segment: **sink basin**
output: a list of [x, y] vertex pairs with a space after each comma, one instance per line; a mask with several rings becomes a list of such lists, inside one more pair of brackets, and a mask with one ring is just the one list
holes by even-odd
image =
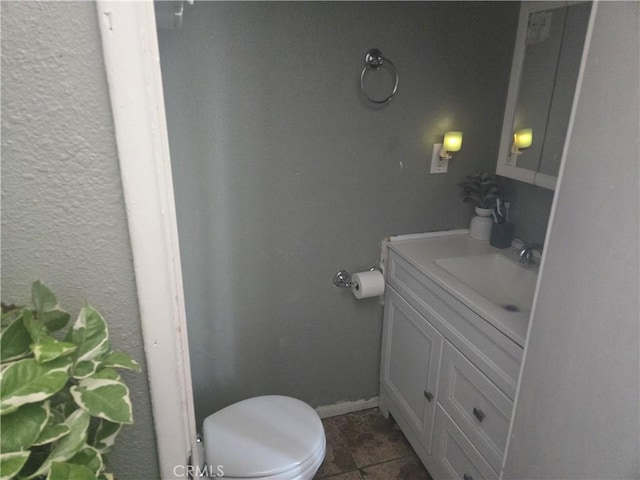
[[537, 265], [524, 265], [502, 254], [493, 253], [484, 255], [439, 259], [435, 261], [438, 265], [473, 290], [506, 311], [527, 313], [531, 310], [538, 272]]

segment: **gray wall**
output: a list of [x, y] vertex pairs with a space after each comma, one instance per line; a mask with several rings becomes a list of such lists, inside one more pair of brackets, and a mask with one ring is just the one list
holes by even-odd
[[[114, 134], [95, 5], [89, 2], [4, 2], [2, 6], [2, 235], [2, 300], [21, 303], [28, 303], [30, 282], [38, 277], [53, 289], [64, 308], [75, 314], [87, 300], [107, 318], [114, 348], [128, 353], [145, 367], [132, 260]], [[147, 374], [124, 374], [125, 379], [131, 390], [135, 424], [124, 428], [110, 458], [110, 466], [118, 478], [159, 478]]]
[[[356, 272], [378, 263], [381, 240], [388, 235], [468, 227], [472, 207], [460, 202], [457, 184], [466, 174], [495, 167], [518, 10], [511, 2], [198, 2], [185, 8], [183, 29], [159, 32], [180, 235], [196, 405], [198, 419], [230, 403], [253, 395], [276, 393], [296, 396], [316, 406], [377, 396], [382, 309], [376, 298], [357, 302], [352, 295], [331, 285], [334, 273], [343, 268]], [[365, 51], [376, 46], [396, 65], [400, 75], [399, 93], [388, 105], [377, 109], [363, 100], [358, 84]], [[464, 147], [451, 161], [448, 175], [428, 175], [432, 146], [448, 129], [464, 130]]]
[[[588, 478], [640, 479], [639, 399], [639, 339], [640, 245], [639, 241], [640, 173], [639, 116], [640, 4], [636, 2], [603, 2], [599, 5], [575, 122], [548, 240], [547, 252], [539, 295], [534, 314], [504, 479], [583, 479]], [[611, 144], [617, 145], [612, 157]]]

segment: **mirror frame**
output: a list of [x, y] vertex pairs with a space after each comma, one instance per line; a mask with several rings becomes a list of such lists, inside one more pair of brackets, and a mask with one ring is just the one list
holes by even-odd
[[569, 6], [581, 2], [571, 1], [522, 1], [521, 4], [510, 77], [500, 142], [496, 172], [499, 175], [542, 187], [547, 189], [554, 190], [557, 182], [557, 176], [540, 173], [536, 171], [514, 166], [511, 162], [510, 154], [513, 136], [513, 128], [520, 86], [521, 77], [526, 50], [527, 27], [530, 13]]

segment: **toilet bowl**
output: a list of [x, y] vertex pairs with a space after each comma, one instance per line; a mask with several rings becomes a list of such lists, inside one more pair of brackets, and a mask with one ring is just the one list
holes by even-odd
[[226, 479], [283, 480], [311, 480], [319, 468], [325, 456], [326, 445], [324, 428], [318, 415], [310, 406], [299, 400], [284, 396], [262, 396], [241, 401], [227, 407], [207, 417], [203, 423], [204, 454], [207, 465], [215, 468], [219, 477]]

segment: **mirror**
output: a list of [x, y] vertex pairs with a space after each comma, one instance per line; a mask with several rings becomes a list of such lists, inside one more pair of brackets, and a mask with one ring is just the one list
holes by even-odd
[[521, 7], [503, 126], [496, 174], [554, 190], [567, 132], [591, 9], [591, 2], [522, 2]]

